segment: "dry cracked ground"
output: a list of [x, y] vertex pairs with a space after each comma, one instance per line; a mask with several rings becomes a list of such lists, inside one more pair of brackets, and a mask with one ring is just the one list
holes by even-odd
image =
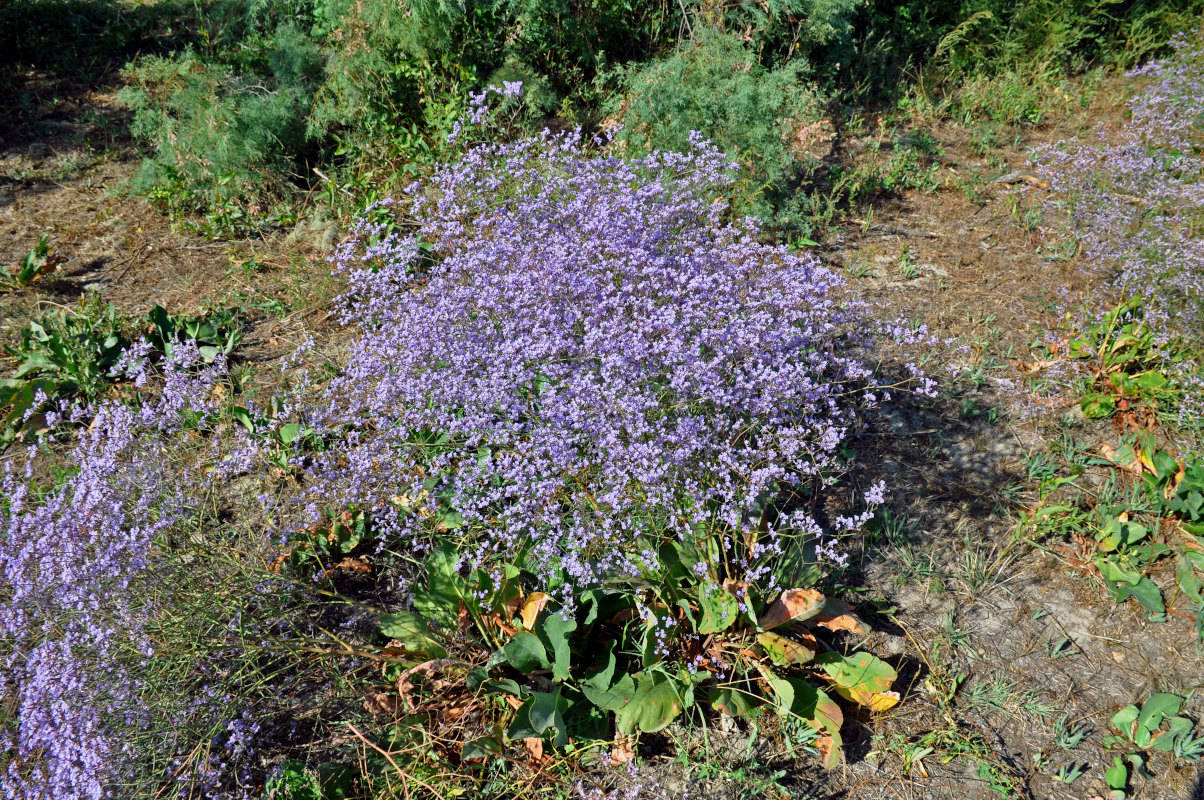
[[[924, 368], [942, 380], [939, 399], [908, 399], [867, 414], [854, 443], [864, 463], [893, 487], [888, 516], [864, 542], [846, 583], [864, 606], [878, 609], [867, 648], [898, 668], [903, 702], [886, 714], [853, 720], [848, 728], [845, 766], [824, 774], [813, 757], [790, 758], [739, 724], [713, 729], [708, 745], [715, 760], [737, 763], [751, 752], [760, 763], [783, 768], [778, 784], [794, 798], [1088, 798], [1108, 796], [1102, 777], [1114, 754], [1101, 744], [1113, 712], [1158, 690], [1185, 694], [1204, 683], [1204, 661], [1193, 624], [1172, 611], [1166, 622], [1151, 622], [1136, 603], [1116, 604], [1070, 554], [1016, 539], [1019, 513], [1036, 501], [1026, 460], [1068, 434], [1083, 449], [1097, 447], [1113, 431], [1077, 416], [1074, 402], [1035, 407], [1014, 362], [1028, 358], [1029, 342], [1056, 323], [1049, 309], [1107, 295], [1104, 278], [1087, 269], [1075, 247], [1058, 234], [1056, 199], [1038, 181], [1025, 178], [1028, 148], [1117, 118], [1119, 90], [1099, 92], [1092, 106], [1024, 131], [996, 129], [987, 143], [982, 129], [929, 120], [922, 123], [936, 145], [939, 188], [898, 195], [825, 239], [822, 258], [848, 273], [853, 290], [893, 315], [925, 324], [942, 342]], [[123, 121], [110, 93], [86, 91], [3, 133], [0, 149], [0, 264], [13, 264], [45, 233], [58, 253], [58, 272], [40, 290], [0, 298], [0, 340], [11, 341], [30, 315], [93, 290], [128, 313], [143, 313], [157, 302], [176, 312], [195, 312], [208, 305], [239, 305], [251, 322], [241, 359], [272, 363], [310, 335], [335, 338], [325, 254], [337, 233], [331, 225], [311, 225], [247, 241], [213, 242], [181, 232], [144, 200], [121, 193], [139, 158], [129, 142], [114, 133]], [[668, 794], [721, 797], [787, 795], [765, 784], [742, 786], [727, 778], [684, 777], [672, 763], [653, 763]], [[1153, 779], [1132, 781], [1133, 798], [1186, 798], [1197, 776], [1163, 754], [1146, 764]], [[1082, 777], [1069, 784], [1054, 779], [1060, 767], [1082, 767]], [[1184, 712], [1204, 720], [1204, 701], [1197, 695]]]

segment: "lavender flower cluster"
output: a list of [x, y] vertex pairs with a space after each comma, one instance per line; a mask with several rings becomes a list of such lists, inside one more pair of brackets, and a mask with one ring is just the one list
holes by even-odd
[[[106, 798], [120, 795], [114, 788], [131, 779], [139, 757], [129, 733], [146, 727], [150, 717], [140, 695], [144, 683], [139, 664], [154, 652], [145, 624], [156, 611], [146, 591], [154, 566], [154, 543], [175, 526], [186, 512], [185, 487], [170, 479], [163, 467], [166, 451], [186, 415], [212, 412], [210, 389], [222, 369], [220, 363], [204, 370], [196, 347], [183, 347], [165, 370], [163, 390], [137, 408], [113, 402], [96, 409], [77, 408], [65, 414], [73, 423], [92, 419], [70, 458], [76, 470], [65, 482], [42, 497], [31, 491], [34, 450], [30, 450], [24, 475], [7, 462], [0, 487], [7, 501], [0, 505], [0, 709], [0, 795], [15, 800], [54, 798]], [[131, 377], [145, 376], [145, 353], [131, 352], [124, 365]]]
[[1116, 270], [1116, 284], [1123, 294], [1150, 297], [1149, 318], [1175, 321], [1191, 331], [1204, 317], [1204, 208], [1204, 29], [1172, 39], [1172, 53], [1129, 74], [1148, 80], [1129, 105], [1131, 117], [1110, 143], [1100, 131], [1099, 142], [1065, 141], [1038, 151], [1041, 167], [1056, 189], [1071, 198], [1073, 220], [1083, 236], [1089, 257], [1102, 269]]
[[[861, 309], [840, 295], [841, 279], [814, 258], [760, 243], [754, 219], [727, 225], [717, 198], [737, 168], [698, 137], [688, 153], [656, 152], [637, 160], [593, 155], [578, 134], [545, 134], [511, 143], [476, 146], [414, 193], [409, 210], [419, 229], [408, 237], [381, 222], [362, 222], [334, 259], [351, 284], [345, 320], [365, 327], [344, 369], [307, 420], [314, 430], [339, 441], [311, 464], [312, 511], [333, 501], [372, 509], [377, 521], [394, 514], [398, 533], [422, 546], [436, 502], [449, 505], [477, 539], [477, 565], [528, 547], [528, 562], [580, 584], [608, 574], [638, 572], [638, 542], [715, 534], [738, 538], [755, 528], [754, 503], [784, 486], [819, 481], [840, 464], [838, 449], [869, 371], [864, 362]], [[817, 522], [801, 511], [781, 521], [784, 527], [818, 534]], [[432, 434], [451, 445], [430, 449]]]

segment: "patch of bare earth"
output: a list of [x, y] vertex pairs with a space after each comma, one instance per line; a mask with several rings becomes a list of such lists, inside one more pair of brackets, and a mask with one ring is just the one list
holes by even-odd
[[[877, 537], [864, 554], [858, 588], [889, 611], [865, 647], [897, 666], [904, 700], [895, 710], [848, 727], [845, 768], [814, 796], [872, 800], [880, 798], [1095, 798], [1109, 795], [1102, 776], [1118, 752], [1102, 746], [1113, 713], [1158, 691], [1185, 693], [1204, 686], [1204, 662], [1194, 621], [1174, 609], [1174, 570], [1164, 565], [1151, 576], [1164, 588], [1171, 611], [1166, 622], [1150, 622], [1139, 604], [1112, 602], [1098, 577], [1067, 553], [1014, 541], [1019, 513], [1036, 501], [1025, 475], [1025, 455], [1043, 452], [1059, 429], [1072, 428], [1078, 440], [1094, 448], [1116, 436], [1110, 427], [1084, 420], [1074, 398], [1043, 405], [1034, 401], [1013, 362], [1032, 358], [1028, 344], [1058, 322], [1051, 309], [1110, 297], [1106, 276], [1091, 270], [1077, 249], [1060, 235], [1055, 199], [1025, 160], [1031, 145], [1084, 134], [1102, 120], [1117, 123], [1116, 109], [1101, 99], [1095, 106], [1027, 132], [1023, 145], [993, 151], [992, 163], [968, 149], [966, 128], [942, 124], [927, 128], [940, 144], [946, 186], [932, 194], [910, 193], [877, 210], [871, 222], [847, 227], [825, 258], [850, 270], [859, 289], [891, 314], [922, 323], [949, 346], [935, 348], [927, 369], [945, 384], [936, 402], [913, 401], [872, 413], [858, 442], [863, 461], [894, 487], [890, 507], [900, 526]], [[1146, 764], [1154, 779], [1130, 778], [1131, 797], [1187, 798], [1199, 774], [1162, 753]], [[1087, 735], [1070, 750], [1057, 745], [1056, 733], [1079, 726]], [[1082, 776], [1069, 785], [1053, 778], [1066, 764], [1084, 767]], [[1204, 701], [1197, 695], [1183, 712], [1204, 720]], [[959, 375], [977, 374], [975, 382], [948, 378], [950, 365]], [[963, 190], [973, 175], [976, 194]]]

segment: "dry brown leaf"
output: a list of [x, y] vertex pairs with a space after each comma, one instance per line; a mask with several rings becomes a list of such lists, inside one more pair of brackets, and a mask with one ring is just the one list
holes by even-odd
[[821, 756], [821, 762], [825, 768], [830, 769], [834, 768], [839, 760], [839, 754], [836, 749], [834, 739], [830, 736], [824, 736], [815, 740], [814, 745]]
[[373, 572], [372, 566], [364, 560], [360, 558], [346, 558], [334, 565], [332, 569], [345, 571], [367, 576], [371, 576]]
[[522, 744], [529, 754], [528, 765], [537, 769], [551, 762], [551, 756], [545, 756], [544, 751], [544, 744], [542, 739], [538, 737], [527, 737], [522, 739]]
[[486, 618], [489, 622], [509, 636], [515, 635], [519, 630], [505, 621], [499, 614], [495, 613]]
[[825, 599], [823, 594], [813, 589], [786, 589], [766, 610], [759, 621], [761, 628], [768, 630], [794, 620], [807, 620], [813, 617], [823, 609]]
[[506, 620], [510, 621], [519, 613], [524, 597], [521, 591], [512, 596], [510, 599], [506, 600], [503, 606], [506, 616]]
[[632, 761], [635, 757], [635, 735], [619, 733], [617, 731], [609, 756], [611, 766], [615, 766]]
[[1118, 468], [1133, 475], [1135, 477], [1140, 478], [1143, 472], [1143, 463], [1139, 460], [1135, 459], [1126, 464], [1118, 460], [1116, 451], [1106, 443], [1099, 447], [1101, 456]]
[[1012, 363], [1018, 371], [1023, 373], [1036, 372], [1051, 366], [1061, 363], [1061, 359], [1051, 359], [1047, 360], [1041, 360], [1025, 362], [1023, 361], [1013, 361]]
[[852, 613], [852, 607], [841, 601], [830, 599], [825, 602], [821, 611], [810, 620], [811, 624], [818, 625], [834, 631], [846, 631], [862, 635], [870, 634], [870, 628]]
[[398, 709], [398, 702], [399, 698], [391, 697], [379, 692], [372, 692], [365, 697], [363, 705], [364, 709], [369, 713], [374, 715], [386, 714], [392, 716], [396, 716]]
[[526, 630], [533, 630], [536, 621], [539, 615], [547, 605], [550, 600], [550, 596], [546, 593], [542, 592], [532, 592], [524, 601], [520, 610], [519, 615], [522, 619], [523, 625]]

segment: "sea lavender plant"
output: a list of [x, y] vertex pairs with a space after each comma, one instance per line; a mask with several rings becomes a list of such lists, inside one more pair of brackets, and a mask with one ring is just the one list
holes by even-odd
[[[657, 152], [634, 160], [593, 154], [579, 134], [544, 134], [538, 137], [474, 147], [415, 191], [409, 209], [419, 229], [405, 236], [374, 212], [338, 251], [334, 262], [350, 283], [344, 320], [364, 326], [346, 367], [305, 422], [335, 444], [308, 462], [311, 514], [330, 502], [370, 509], [373, 519], [421, 549], [434, 527], [461, 524], [473, 543], [469, 559], [475, 566], [524, 549], [549, 581], [581, 586], [607, 574], [637, 574], [640, 548], [668, 537], [752, 541], [750, 561], [781, 545], [753, 508], [788, 487], [821, 486], [842, 464], [838, 449], [870, 373], [861, 356], [868, 345], [861, 308], [841, 296], [841, 278], [812, 258], [760, 243], [755, 220], [724, 223], [724, 206], [715, 199], [731, 181], [736, 167], [696, 135], [688, 153]], [[819, 536], [822, 529], [804, 510], [778, 517], [777, 527]]]
[[1185, 333], [1198, 329], [1204, 310], [1204, 188], [1201, 153], [1204, 148], [1204, 29], [1174, 37], [1171, 56], [1152, 62], [1129, 74], [1142, 79], [1142, 87], [1129, 105], [1131, 117], [1111, 140], [1101, 130], [1098, 142], [1066, 141], [1038, 150], [1041, 167], [1055, 188], [1070, 199], [1073, 222], [1083, 238], [1088, 256], [1099, 269], [1114, 271], [1116, 286], [1123, 295], [1150, 297], [1147, 318], [1155, 322], [1172, 321]]
[[[156, 654], [148, 623], [160, 611], [151, 599], [160, 576], [155, 546], [189, 513], [185, 485], [163, 469], [168, 446], [179, 437], [183, 424], [216, 410], [210, 389], [223, 371], [221, 360], [205, 369], [196, 346], [182, 346], [164, 366], [161, 390], [136, 406], [111, 402], [94, 409], [76, 408], [67, 415], [74, 423], [91, 418], [69, 461], [74, 469], [67, 481], [42, 496], [31, 490], [35, 449], [29, 452], [24, 476], [7, 463], [2, 481], [5, 502], [0, 507], [0, 705], [0, 794], [9, 799], [128, 797], [119, 787], [139, 781], [138, 766], [147, 756], [133, 744], [153, 720], [144, 699], [144, 664]], [[145, 353], [135, 349], [121, 365], [130, 378], [145, 381]]]

